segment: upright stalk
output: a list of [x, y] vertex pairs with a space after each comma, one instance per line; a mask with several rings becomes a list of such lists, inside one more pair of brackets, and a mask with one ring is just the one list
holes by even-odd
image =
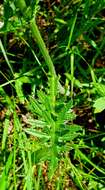
[[[31, 18], [33, 19], [30, 22], [30, 29], [37, 44], [42, 54], [47, 65], [49, 69], [50, 75], [50, 88], [52, 103], [54, 107], [55, 104], [55, 97], [56, 81], [56, 74], [54, 66], [48, 51], [44, 42], [42, 38], [39, 30], [37, 25], [35, 21], [35, 18]], [[20, 10], [25, 18], [27, 17], [26, 14], [27, 6], [25, 2], [25, 0], [17, 0], [16, 3], [17, 6]]]
[[71, 71], [71, 99], [73, 102], [73, 95], [74, 81], [74, 53], [72, 52], [70, 57], [70, 61]]
[[53, 65], [53, 63], [50, 56], [48, 51], [42, 38], [36, 23], [34, 18], [33, 18], [30, 23], [31, 28], [30, 26], [34, 39], [35, 38], [36, 41], [42, 54], [44, 58], [46, 63], [48, 66], [51, 76], [56, 76], [55, 69]]

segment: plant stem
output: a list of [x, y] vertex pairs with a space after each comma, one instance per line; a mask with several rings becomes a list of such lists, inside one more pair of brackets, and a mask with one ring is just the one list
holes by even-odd
[[40, 33], [36, 23], [35, 24], [35, 19], [34, 18], [32, 19], [30, 24], [32, 33], [34, 38], [35, 38], [36, 41], [42, 54], [49, 69], [51, 76], [56, 76], [55, 67], [54, 69], [53, 63], [47, 49], [43, 40]]
[[[35, 18], [32, 18], [31, 22], [30, 20], [30, 29], [36, 42], [37, 43], [42, 54], [47, 65], [49, 69], [50, 75], [50, 84], [51, 100], [54, 108], [55, 103], [55, 99], [56, 93], [55, 95], [56, 83], [56, 78], [57, 78], [55, 69], [52, 61], [48, 51], [44, 42], [42, 38], [39, 30], [35, 21]], [[27, 8], [26, 4], [24, 0], [18, 0], [16, 5], [17, 5], [20, 10], [25, 18], [26, 18], [26, 12]]]
[[70, 57], [70, 61], [71, 71], [71, 99], [73, 102], [73, 95], [74, 81], [74, 53], [72, 52]]
[[55, 88], [56, 90], [56, 74], [54, 66], [48, 51], [42, 38], [39, 30], [36, 23], [34, 18], [33, 18], [30, 23], [30, 26], [33, 36], [35, 39], [44, 58], [45, 61], [49, 69], [50, 75], [50, 79], [49, 77], [50, 81], [49, 80], [50, 88], [50, 94], [53, 108], [54, 106], [55, 108], [55, 102], [56, 92]]

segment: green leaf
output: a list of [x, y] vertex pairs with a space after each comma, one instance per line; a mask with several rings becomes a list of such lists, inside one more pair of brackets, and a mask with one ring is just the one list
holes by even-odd
[[16, 92], [19, 99], [20, 103], [24, 103], [25, 99], [24, 93], [23, 92], [23, 88], [22, 87], [24, 83], [30, 83], [29, 78], [25, 76], [20, 76], [20, 74], [19, 73], [15, 73], [15, 79], [16, 77], [15, 84]]
[[60, 140], [58, 141], [71, 141], [75, 139], [79, 134], [80, 133], [76, 133], [72, 134], [68, 133], [69, 134], [64, 135], [58, 139]]
[[[78, 135], [79, 135], [81, 134], [77, 131], [81, 131], [82, 130], [81, 126], [77, 125], [69, 125], [71, 126], [68, 125], [63, 129], [62, 130], [59, 134], [59, 138], [58, 136], [59, 141], [71, 141], [75, 139]], [[60, 135], [61, 133], [61, 137]]]
[[7, 103], [9, 107], [10, 110], [12, 111], [14, 108], [13, 101], [12, 103], [11, 99], [6, 93], [3, 88], [3, 87], [0, 86], [0, 94], [2, 98], [3, 96], [3, 101]]
[[82, 129], [82, 127], [78, 125], [74, 124], [71, 125], [67, 127], [69, 127], [69, 131], [72, 133], [79, 131], [83, 130]]
[[57, 156], [52, 154], [51, 156], [51, 160], [49, 164], [49, 167], [48, 176], [50, 180], [53, 178], [54, 174], [56, 171], [58, 164], [58, 158], [56, 157]]
[[64, 25], [68, 23], [62, 19], [56, 18], [55, 17], [55, 21], [61, 24], [65, 24]]
[[38, 131], [34, 129], [28, 128], [29, 129], [24, 129], [25, 132], [33, 136], [40, 138], [50, 139], [50, 136], [49, 136], [42, 132]]
[[94, 85], [96, 90], [99, 95], [104, 96], [105, 96], [105, 85], [104, 85], [100, 83], [95, 83], [95, 85]]
[[56, 124], [59, 125], [64, 123], [64, 122], [69, 120], [70, 122], [73, 118], [74, 120], [74, 114], [71, 109], [72, 105], [72, 101], [70, 101], [66, 104], [64, 104], [62, 109], [60, 110], [59, 111], [57, 120]]
[[50, 109], [50, 105], [48, 105], [49, 103], [49, 101], [44, 100], [43, 97], [39, 97], [39, 103], [38, 100], [36, 100], [31, 97], [30, 98], [31, 103], [31, 105], [29, 101], [29, 105], [28, 108], [34, 113], [38, 115], [41, 119], [42, 120], [46, 122], [47, 122], [48, 125], [53, 125], [53, 120], [51, 116], [51, 113], [49, 112], [52, 112], [47, 110]]
[[95, 113], [99, 113], [103, 111], [105, 108], [105, 97], [100, 97], [102, 98], [98, 98], [93, 105], [93, 106], [95, 109]]
[[4, 169], [0, 178], [0, 189], [2, 190], [6, 190], [7, 188], [8, 183], [7, 185], [9, 176], [9, 174], [8, 176], [9, 171], [12, 166], [13, 153], [10, 153], [10, 154], [6, 163], [6, 165]]
[[25, 99], [22, 88], [23, 83], [19, 80], [19, 79], [15, 81], [15, 86], [17, 95], [19, 99], [20, 103], [24, 103]]
[[34, 98], [30, 96], [30, 100], [28, 106], [28, 108], [32, 111], [30, 112], [35, 113], [35, 116], [37, 114], [42, 117], [43, 113], [42, 107], [41, 106], [38, 102], [38, 101], [34, 99]]
[[31, 118], [29, 118], [27, 122], [28, 122], [28, 125], [29, 123], [32, 127], [33, 128], [44, 128], [46, 126], [46, 122], [44, 122], [44, 121]]
[[53, 112], [51, 100], [50, 102], [50, 96], [46, 95], [43, 91], [38, 91], [38, 96], [40, 101], [43, 106], [44, 104], [45, 109], [49, 112]]

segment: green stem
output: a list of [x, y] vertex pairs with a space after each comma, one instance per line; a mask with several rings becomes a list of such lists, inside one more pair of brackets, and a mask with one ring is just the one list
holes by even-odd
[[33, 36], [35, 39], [44, 58], [45, 61], [49, 69], [50, 74], [50, 78], [48, 79], [50, 79], [49, 84], [50, 82], [50, 94], [53, 108], [54, 106], [55, 108], [55, 102], [56, 92], [55, 88], [56, 90], [56, 74], [54, 66], [48, 51], [42, 38], [39, 30], [36, 23], [35, 24], [35, 19], [33, 18], [30, 23], [30, 28], [32, 32]]
[[[56, 93], [55, 95], [56, 83], [56, 72], [52, 61], [48, 51], [44, 42], [42, 38], [39, 30], [35, 21], [35, 18], [32, 18], [31, 22], [30, 20], [30, 29], [36, 42], [37, 43], [40, 50], [49, 69], [50, 75], [51, 76], [50, 79], [50, 84], [51, 100], [54, 107], [55, 104], [55, 99]], [[16, 4], [22, 13], [25, 18], [26, 18], [26, 13], [27, 7], [25, 1], [26, 0], [17, 0], [17, 4]]]
[[74, 53], [72, 51], [70, 58], [71, 72], [71, 99], [73, 102], [73, 95], [74, 81]]
[[33, 36], [35, 39], [37, 43], [42, 54], [49, 69], [51, 76], [56, 76], [55, 67], [54, 69], [53, 63], [47, 49], [43, 40], [40, 33], [36, 23], [35, 24], [35, 19], [33, 18], [30, 23], [30, 26]]

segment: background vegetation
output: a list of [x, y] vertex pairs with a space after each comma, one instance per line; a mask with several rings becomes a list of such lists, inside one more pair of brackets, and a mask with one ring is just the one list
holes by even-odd
[[46, 189], [51, 190], [105, 190], [105, 131], [104, 133], [105, 125], [105, 54], [105, 0], [18, 0], [4, 0], [0, 5], [0, 186], [1, 190], [26, 190], [42, 190]]

